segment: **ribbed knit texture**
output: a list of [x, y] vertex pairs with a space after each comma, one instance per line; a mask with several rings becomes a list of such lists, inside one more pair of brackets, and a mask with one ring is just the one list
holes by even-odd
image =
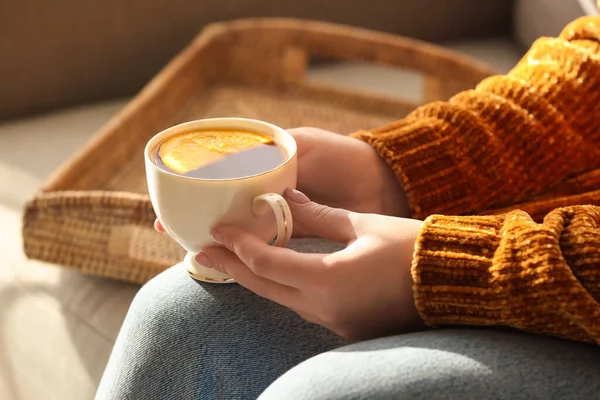
[[467, 217], [432, 216], [428, 218], [417, 243], [413, 265], [413, 278], [415, 282], [415, 301], [421, 316], [430, 326], [449, 325], [503, 325], [538, 334], [550, 334], [581, 341], [600, 343], [600, 206], [573, 206], [553, 211], [547, 216], [543, 224], [536, 223], [523, 211], [514, 211], [501, 216]]
[[[565, 196], [580, 195], [592, 188], [600, 189], [600, 173], [580, 175], [600, 167], [600, 18], [584, 16], [566, 27], [559, 38], [542, 38], [535, 42], [519, 64], [507, 75], [491, 77], [481, 82], [475, 89], [459, 93], [447, 102], [436, 102], [420, 107], [400, 121], [371, 131], [358, 132], [354, 136], [370, 143], [393, 168], [407, 195], [414, 217], [423, 218], [434, 213], [453, 214], [484, 213], [521, 203], [539, 219], [552, 210], [547, 203], [549, 192], [553, 200]], [[600, 192], [593, 193], [593, 202], [600, 202]], [[568, 204], [578, 204], [577, 200], [567, 199]], [[538, 205], [534, 196], [542, 196]]]
[[427, 219], [418, 239], [413, 264], [416, 304], [423, 319], [431, 326], [454, 324], [507, 326], [538, 334], [546, 334], [600, 344], [600, 206], [600, 127], [600, 17], [583, 17], [568, 25], [558, 38], [542, 38], [536, 41], [518, 65], [506, 75], [487, 78], [473, 90], [459, 93], [447, 102], [437, 102], [420, 107], [403, 120], [375, 130], [358, 132], [354, 136], [371, 144], [391, 166], [406, 192], [414, 217]]

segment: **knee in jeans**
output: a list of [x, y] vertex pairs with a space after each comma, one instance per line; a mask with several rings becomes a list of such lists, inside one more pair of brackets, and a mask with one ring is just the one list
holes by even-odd
[[140, 399], [171, 398], [175, 399], [192, 398], [185, 390], [193, 390], [177, 381], [174, 377], [180, 378], [184, 382], [193, 382], [198, 372], [198, 361], [202, 343], [198, 338], [205, 336], [207, 325], [212, 321], [202, 321], [202, 305], [206, 303], [203, 289], [181, 270], [176, 268], [172, 268], [157, 276], [141, 288], [134, 298], [118, 338], [99, 391], [101, 395], [97, 398], [116, 399], [133, 398]]
[[266, 390], [260, 400], [292, 398], [318, 400], [393, 399], [475, 398], [470, 396], [485, 395], [487, 389], [485, 383], [489, 376], [477, 366], [468, 367], [464, 365], [457, 367], [452, 360], [440, 357], [438, 366], [433, 367], [431, 355], [422, 351], [422, 357], [412, 354], [405, 358], [398, 358], [389, 363], [381, 362], [373, 358], [362, 358], [359, 352], [354, 354], [335, 351], [319, 355], [308, 360], [284, 374]]
[[162, 333], [180, 328], [184, 325], [196, 325], [196, 329], [200, 328], [195, 323], [206, 313], [202, 310], [207, 308], [211, 297], [206, 296], [202, 288], [186, 274], [174, 267], [157, 276], [143, 286], [136, 295], [130, 307], [129, 314], [140, 322], [146, 331], [156, 331]]

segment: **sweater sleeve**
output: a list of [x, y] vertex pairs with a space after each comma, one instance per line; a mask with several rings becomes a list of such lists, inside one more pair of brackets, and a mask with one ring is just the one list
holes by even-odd
[[357, 132], [353, 136], [371, 144], [392, 168], [404, 188], [414, 217], [423, 218], [435, 213], [460, 215], [482, 213], [494, 209], [502, 209], [545, 194], [567, 180], [586, 172], [600, 168], [600, 17], [583, 17], [568, 25], [558, 38], [542, 38], [535, 42], [517, 66], [506, 75], [490, 77], [480, 83], [475, 89], [459, 93], [447, 102], [435, 102], [418, 108], [404, 119], [374, 130]]
[[424, 321], [431, 326], [454, 325], [485, 325], [510, 327], [537, 334], [547, 334], [575, 340], [600, 344], [600, 206], [573, 206], [555, 210], [547, 215], [542, 224], [535, 223], [524, 211], [513, 211], [504, 215], [492, 216], [455, 217], [433, 215], [427, 218], [418, 238], [412, 269], [416, 305]]

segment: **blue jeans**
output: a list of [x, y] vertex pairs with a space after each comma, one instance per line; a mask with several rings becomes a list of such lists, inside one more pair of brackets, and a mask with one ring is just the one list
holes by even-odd
[[237, 285], [218, 285], [195, 282], [178, 266], [165, 272], [144, 286], [134, 299], [114, 348], [97, 394], [97, 399], [260, 399], [264, 400], [311, 399], [479, 399], [600, 399], [600, 348], [594, 346], [512, 332], [477, 329], [440, 330], [402, 335], [353, 344], [320, 327], [308, 323], [291, 311], [260, 297]]

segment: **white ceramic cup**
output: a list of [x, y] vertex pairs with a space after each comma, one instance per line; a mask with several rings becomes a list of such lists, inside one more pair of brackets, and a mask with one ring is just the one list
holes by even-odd
[[[195, 257], [203, 247], [216, 245], [209, 234], [217, 224], [237, 226], [257, 236], [266, 242], [271, 241], [276, 236], [274, 245], [283, 246], [289, 241], [292, 233], [293, 225], [289, 206], [281, 195], [287, 188], [295, 189], [297, 177], [297, 158], [296, 144], [292, 136], [284, 130], [274, 125], [256, 120], [237, 118], [213, 118], [193, 121], [174, 126], [155, 135], [146, 145], [144, 154], [148, 189], [153, 207], [166, 232], [188, 252], [183, 263], [191, 276], [198, 280], [215, 283], [229, 283], [234, 281], [230, 277], [211, 268], [204, 267], [195, 261]], [[157, 166], [154, 160], [158, 146], [167, 139], [180, 133], [210, 129], [226, 129], [257, 132], [273, 138], [276, 143], [286, 154], [285, 161], [277, 167], [259, 174], [231, 179], [201, 179], [188, 177], [167, 171]]]

